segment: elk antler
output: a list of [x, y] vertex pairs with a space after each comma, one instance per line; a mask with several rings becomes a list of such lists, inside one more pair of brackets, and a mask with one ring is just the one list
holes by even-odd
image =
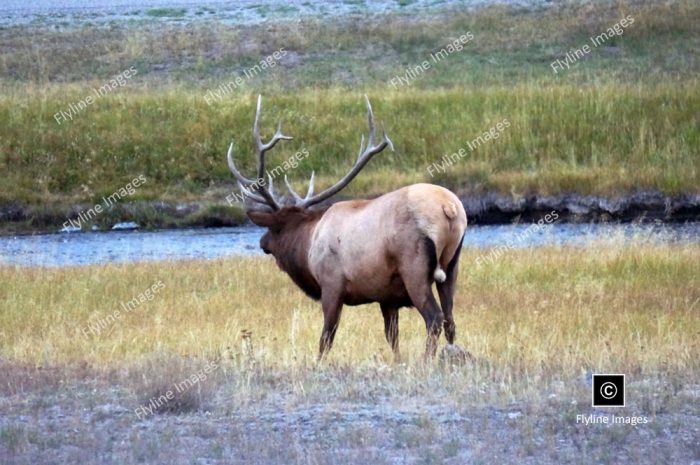
[[313, 194], [314, 189], [314, 185], [315, 173], [313, 170], [309, 182], [309, 186], [305, 198], [301, 198], [294, 190], [290, 184], [286, 175], [285, 174], [284, 180], [287, 187], [294, 200], [296, 205], [297, 205], [306, 200], [310, 199]]
[[369, 99], [365, 94], [366, 103], [368, 112], [369, 133], [366, 147], [364, 134], [361, 139], [360, 150], [356, 162], [350, 171], [334, 185], [327, 189], [313, 196], [314, 175], [312, 174], [307, 195], [304, 199], [294, 192], [289, 183], [285, 180], [297, 206], [306, 208], [319, 203], [329, 198], [341, 190], [351, 182], [374, 155], [378, 154], [388, 146], [393, 151], [394, 147], [387, 135], [384, 127], [382, 124], [382, 137], [378, 144], [375, 139], [376, 138], [374, 117]]
[[253, 135], [257, 159], [257, 176], [256, 180], [248, 179], [239, 172], [234, 163], [232, 154], [233, 148], [233, 143], [230, 145], [227, 156], [228, 165], [230, 170], [236, 179], [244, 196], [258, 203], [266, 205], [276, 211], [280, 209], [280, 202], [275, 198], [272, 183], [272, 178], [268, 173], [269, 183], [269, 190], [264, 186], [265, 162], [265, 153], [271, 149], [281, 140], [291, 140], [292, 137], [284, 135], [281, 131], [281, 121], [278, 123], [276, 131], [268, 143], [263, 143], [260, 134], [261, 97], [259, 94], [257, 102], [256, 114], [253, 127]]

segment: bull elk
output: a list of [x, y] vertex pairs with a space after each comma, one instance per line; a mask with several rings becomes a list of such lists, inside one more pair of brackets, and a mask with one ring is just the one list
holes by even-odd
[[[244, 195], [247, 215], [253, 223], [268, 229], [259, 242], [264, 253], [273, 255], [279, 267], [311, 298], [321, 301], [324, 321], [319, 347], [319, 360], [331, 348], [344, 304], [352, 306], [375, 302], [379, 303], [384, 320], [385, 337], [399, 360], [398, 311], [400, 307], [415, 307], [424, 319], [427, 331], [426, 356], [434, 356], [443, 324], [447, 342], [452, 345], [456, 336], [452, 309], [461, 245], [467, 225], [466, 214], [460, 201], [453, 193], [439, 186], [427, 184], [413, 184], [370, 200], [353, 200], [337, 202], [329, 206], [320, 204], [340, 191], [352, 181], [373, 156], [393, 146], [382, 125], [381, 139], [377, 140], [374, 117], [369, 100], [366, 96], [369, 132], [366, 144], [363, 135], [356, 163], [344, 177], [324, 191], [314, 194], [314, 176], [312, 172], [307, 194], [303, 198], [293, 189], [285, 175], [284, 181], [291, 196], [282, 198], [275, 193], [272, 177], [265, 183], [265, 154], [280, 141], [293, 139], [281, 132], [281, 122], [271, 139], [263, 144], [260, 133], [261, 99], [259, 95], [253, 129], [253, 134], [257, 159], [257, 176], [255, 180], [244, 177], [234, 164], [231, 143], [227, 156], [228, 165]], [[437, 302], [431, 289], [435, 282], [441, 306]]]

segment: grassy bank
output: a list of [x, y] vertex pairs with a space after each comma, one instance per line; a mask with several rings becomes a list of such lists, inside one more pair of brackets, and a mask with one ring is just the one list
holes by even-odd
[[[669, 193], [697, 192], [700, 89], [697, 79], [700, 7], [690, 0], [671, 3], [627, 4], [553, 7], [537, 12], [505, 8], [446, 11], [437, 9], [421, 18], [392, 14], [362, 20], [350, 17], [328, 22], [307, 19], [244, 27], [213, 22], [149, 25], [44, 29], [27, 26], [2, 28], [0, 60], [0, 169], [0, 200], [63, 210], [69, 205], [99, 201], [142, 173], [149, 181], [130, 199], [223, 202], [233, 185], [223, 157], [228, 142], [235, 139], [240, 166], [252, 169], [250, 131], [255, 93], [265, 93], [264, 133], [269, 133], [280, 116], [295, 141], [275, 150], [268, 164], [273, 167], [304, 147], [311, 155], [288, 174], [301, 185], [314, 169], [323, 188], [348, 169], [365, 128], [361, 94], [368, 93], [397, 148], [396, 154], [380, 154], [347, 192], [352, 195], [377, 194], [414, 181], [433, 181], [458, 190], [553, 194], [572, 191], [605, 195], [648, 189]], [[566, 70], [553, 74], [550, 64], [630, 14], [636, 22]], [[475, 36], [462, 51], [451, 54], [406, 86], [392, 86], [389, 82], [469, 30]], [[117, 74], [132, 67], [138, 73], [126, 83], [58, 125], [53, 116], [86, 97]], [[242, 75], [244, 70], [282, 47], [287, 52], [276, 67], [263, 71], [220, 99], [205, 100], [206, 93]], [[496, 140], [482, 143], [448, 169], [429, 175], [427, 166], [462, 148], [505, 119], [511, 124]]]
[[[349, 194], [374, 194], [417, 181], [437, 182], [462, 190], [554, 194], [570, 191], [607, 195], [650, 188], [668, 193], [696, 192], [700, 182], [697, 162], [700, 133], [696, 110], [700, 105], [700, 83], [696, 82], [631, 86], [608, 84], [594, 88], [559, 85], [542, 88], [525, 85], [510, 88], [496, 87], [475, 89], [401, 90], [368, 89], [377, 116], [384, 122], [397, 150], [380, 154], [351, 186]], [[210, 106], [203, 101], [201, 92], [190, 90], [131, 91], [105, 97], [69, 122], [58, 125], [51, 116], [65, 103], [81, 98], [80, 89], [8, 93], [0, 99], [0, 123], [4, 135], [1, 165], [7, 170], [0, 183], [1, 199], [37, 203], [62, 195], [77, 201], [92, 202], [109, 195], [142, 173], [148, 180], [131, 199], [190, 199], [220, 188], [222, 203], [233, 179], [224, 162], [227, 144], [234, 139], [239, 165], [249, 173], [254, 171], [251, 136], [254, 96], [237, 95]], [[277, 118], [283, 118], [286, 131], [296, 139], [273, 150], [268, 160], [268, 168], [274, 168], [304, 148], [311, 154], [287, 174], [302, 184], [313, 169], [320, 177], [319, 186], [328, 185], [349, 169], [366, 125], [361, 93], [319, 89], [264, 99], [264, 132], [270, 134]], [[442, 170], [428, 167], [462, 148], [466, 156]], [[505, 119], [511, 124], [494, 140], [472, 143]]]

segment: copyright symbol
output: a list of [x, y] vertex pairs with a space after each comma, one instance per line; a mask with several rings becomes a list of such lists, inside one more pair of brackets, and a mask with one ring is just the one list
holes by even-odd
[[611, 399], [615, 397], [617, 393], [617, 388], [615, 384], [611, 382], [606, 382], [601, 385], [599, 391], [601, 396], [605, 399]]

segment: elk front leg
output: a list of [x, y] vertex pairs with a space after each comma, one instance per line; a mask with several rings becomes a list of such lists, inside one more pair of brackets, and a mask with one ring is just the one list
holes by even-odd
[[324, 324], [319, 345], [319, 355], [318, 359], [320, 362], [330, 349], [331, 349], [340, 319], [343, 304], [340, 295], [333, 294], [324, 292], [322, 296], [322, 305], [324, 317]]
[[400, 362], [399, 339], [398, 340], [399, 333], [398, 326], [399, 322], [398, 315], [398, 308], [382, 305], [381, 308], [384, 320], [384, 326], [385, 336], [393, 351], [395, 362]]

